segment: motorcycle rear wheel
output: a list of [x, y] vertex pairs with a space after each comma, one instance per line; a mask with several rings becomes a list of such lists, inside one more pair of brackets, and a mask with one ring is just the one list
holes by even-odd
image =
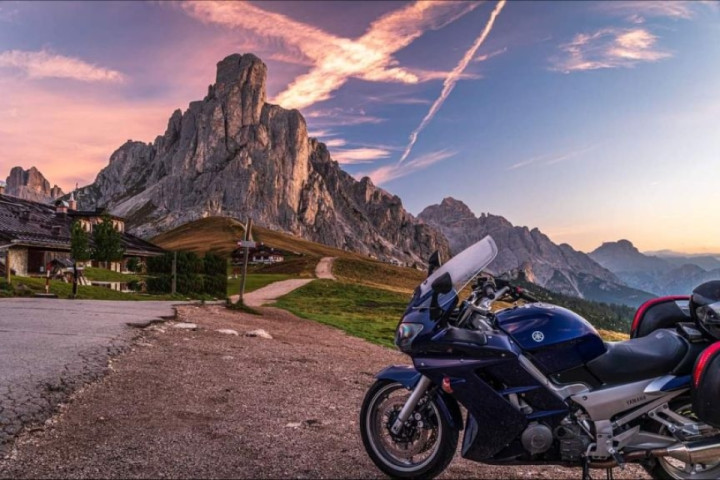
[[[646, 471], [656, 480], [674, 480], [697, 479], [716, 479], [720, 478], [720, 459], [715, 463], [710, 465], [688, 464], [677, 459], [669, 457], [663, 457], [655, 459], [649, 461], [643, 465]], [[689, 418], [696, 418], [692, 410], [692, 405], [688, 399], [680, 399], [669, 406], [675, 412]], [[668, 435], [667, 428], [663, 426], [657, 429], [657, 433]]]
[[395, 478], [432, 478], [438, 475], [449, 465], [456, 451], [459, 433], [457, 429], [451, 427], [432, 398], [427, 395], [421, 399], [402, 431], [397, 435], [392, 433], [390, 428], [411, 392], [399, 383], [385, 380], [381, 380], [374, 383], [365, 396], [360, 415], [360, 426], [363, 443], [368, 454], [378, 468], [388, 475]]

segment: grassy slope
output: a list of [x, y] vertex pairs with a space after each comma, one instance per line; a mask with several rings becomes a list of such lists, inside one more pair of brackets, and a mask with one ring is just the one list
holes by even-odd
[[[258, 285], [263, 286], [271, 281], [301, 276], [312, 277], [317, 260], [325, 256], [337, 257], [333, 271], [339, 282], [316, 281], [280, 299], [277, 305], [305, 318], [309, 318], [340, 328], [349, 333], [383, 345], [392, 346], [394, 330], [412, 291], [425, 277], [425, 273], [414, 269], [399, 267], [372, 260], [363, 256], [311, 242], [286, 234], [254, 226], [253, 235], [255, 240], [288, 252], [295, 252], [282, 263], [251, 268], [246, 292]], [[210, 217], [190, 223], [155, 237], [153, 241], [165, 248], [189, 250], [201, 254], [209, 251], [228, 256], [235, 247], [236, 241], [243, 236], [243, 225], [232, 218]], [[599, 328], [605, 328], [600, 333], [607, 339], [621, 339], [623, 335], [609, 330], [627, 331], [628, 309], [618, 314], [616, 310], [599, 304], [555, 295], [546, 300], [575, 309]], [[229, 293], [238, 293], [239, 280], [230, 280]]]
[[301, 317], [310, 319], [339, 328], [350, 334], [384, 346], [393, 347], [394, 332], [402, 312], [405, 308], [409, 299], [408, 295], [364, 286], [326, 280], [317, 280], [279, 299], [275, 305]]

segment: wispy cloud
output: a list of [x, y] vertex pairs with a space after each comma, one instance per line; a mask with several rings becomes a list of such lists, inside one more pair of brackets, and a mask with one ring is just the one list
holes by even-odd
[[52, 53], [44, 50], [34, 51], [9, 50], [0, 53], [0, 68], [14, 68], [24, 72], [30, 79], [55, 78], [65, 78], [88, 82], [119, 82], [124, 80], [123, 74], [117, 71], [97, 66], [86, 62], [80, 59]]
[[341, 164], [357, 164], [370, 163], [388, 158], [391, 153], [389, 150], [383, 148], [369, 147], [362, 147], [358, 148], [336, 149], [331, 151], [332, 159]]
[[341, 87], [351, 78], [377, 82], [415, 83], [432, 79], [432, 75], [422, 75], [409, 69], [401, 67], [392, 55], [409, 45], [426, 31], [439, 29], [478, 7], [479, 2], [417, 2], [395, 10], [372, 22], [365, 34], [355, 40], [334, 35], [321, 29], [292, 19], [279, 13], [269, 12], [247, 2], [196, 2], [181, 4], [187, 13], [202, 21], [250, 31], [261, 37], [275, 42], [279, 41], [296, 57], [313, 65], [309, 72], [294, 79], [287, 88], [275, 97], [274, 101], [284, 106], [301, 109], [331, 98], [332, 93]]
[[505, 4], [505, 0], [500, 0], [492, 11], [488, 20], [483, 30], [473, 44], [453, 70], [448, 74], [443, 83], [443, 88], [440, 95], [435, 101], [419, 125], [410, 135], [410, 140], [398, 163], [403, 163], [411, 153], [412, 149], [416, 142], [419, 134], [430, 122], [439, 110], [454, 88], [457, 82], [491, 31], [495, 21]]
[[597, 148], [597, 144], [557, 154], [546, 154], [535, 156], [525, 160], [520, 161], [508, 167], [507, 170], [513, 170], [534, 165], [548, 166], [564, 162], [578, 157]]
[[660, 17], [680, 19], [690, 19], [695, 15], [694, 8], [702, 2], [678, 1], [672, 1], [664, 0], [660, 1], [642, 0], [640, 1], [624, 1], [602, 2], [598, 4], [596, 8], [610, 14], [625, 15], [644, 17]]
[[670, 52], [656, 48], [657, 37], [644, 28], [621, 29], [615, 28], [605, 28], [591, 34], [577, 34], [571, 42], [560, 46], [563, 55], [554, 59], [552, 69], [566, 73], [607, 68], [633, 67], [640, 62], [654, 62], [672, 56]]
[[387, 121], [383, 118], [377, 117], [372, 115], [368, 115], [364, 110], [358, 109], [348, 109], [335, 108], [331, 109], [318, 109], [305, 113], [305, 116], [314, 128], [331, 128], [343, 126], [351, 126], [373, 124], [378, 124]]
[[377, 185], [379, 185], [417, 172], [439, 162], [455, 156], [458, 152], [446, 149], [419, 156], [403, 164], [395, 163], [389, 165], [383, 166], [371, 171], [361, 172], [354, 176], [359, 179], [367, 175]]
[[496, 50], [492, 52], [476, 56], [473, 60], [477, 62], [483, 62], [488, 60], [499, 55], [503, 54], [507, 52], [507, 47], [503, 47], [503, 48]]
[[337, 139], [333, 139], [324, 142], [328, 148], [334, 148], [346, 146], [347, 142], [345, 139], [340, 138], [335, 138]]

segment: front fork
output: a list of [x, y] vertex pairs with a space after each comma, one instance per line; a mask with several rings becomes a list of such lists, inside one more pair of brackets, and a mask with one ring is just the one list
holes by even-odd
[[420, 379], [391, 427], [392, 434], [399, 434], [403, 426], [408, 419], [413, 411], [432, 383], [430, 379], [423, 375]]

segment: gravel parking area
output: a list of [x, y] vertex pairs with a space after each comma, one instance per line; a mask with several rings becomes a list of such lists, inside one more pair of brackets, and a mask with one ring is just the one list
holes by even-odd
[[135, 332], [127, 326], [127, 322], [142, 322], [174, 315], [173, 302], [121, 302], [19, 298], [0, 300], [0, 456], [7, 452], [9, 442], [26, 425], [43, 421], [55, 411], [57, 405], [80, 386], [99, 378], [106, 372], [108, 357], [124, 351]]
[[[407, 363], [406, 357], [397, 352], [371, 344], [315, 322], [299, 319], [285, 312], [267, 307], [262, 318], [214, 306], [186, 306], [178, 308], [179, 321], [196, 323], [197, 330], [174, 328], [171, 323], [147, 328], [129, 352], [111, 361], [111, 374], [78, 392], [69, 404], [41, 429], [22, 434], [11, 457], [0, 463], [0, 477], [47, 478], [373, 478], [382, 476], [366, 455], [359, 436], [357, 420], [362, 397], [379, 369], [391, 363]], [[579, 471], [550, 467], [491, 467], [456, 458], [444, 477], [507, 478], [579, 478]], [[617, 478], [636, 478], [642, 474], [634, 467], [618, 473]], [[245, 337], [246, 332], [262, 328], [274, 338]]]

